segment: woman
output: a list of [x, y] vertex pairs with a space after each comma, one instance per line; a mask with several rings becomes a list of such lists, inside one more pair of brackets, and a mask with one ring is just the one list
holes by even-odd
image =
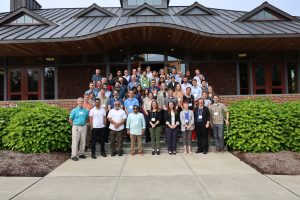
[[161, 120], [162, 120], [161, 123], [164, 124], [164, 118], [166, 109], [167, 111], [167, 106], [168, 92], [166, 91], [166, 87], [165, 83], [162, 83], [161, 86], [160, 91], [158, 93], [157, 98], [157, 102], [161, 111], [161, 115], [163, 116]]
[[174, 97], [177, 98], [178, 104], [177, 106], [179, 107], [177, 108], [179, 112], [182, 110], [182, 106], [184, 93], [182, 91], [181, 85], [179, 84], [177, 84], [175, 88]]
[[138, 93], [137, 88], [138, 87], [133, 87], [132, 90], [134, 94], [134, 98], [135, 98], [139, 101], [139, 105], [143, 104], [142, 103], [142, 97], [140, 93]]
[[[149, 111], [148, 112], [148, 117], [149, 127], [152, 145], [152, 155], [156, 155], [154, 154], [160, 155], [160, 143], [161, 125], [161, 113], [157, 101], [153, 100], [151, 104], [151, 107]], [[156, 153], [155, 151], [156, 148]]]
[[149, 88], [150, 84], [150, 80], [147, 76], [147, 72], [145, 71], [144, 70], [140, 79], [140, 84], [141, 84], [143, 89]]
[[145, 100], [143, 99], [148, 98], [149, 90], [147, 87], [144, 91], [143, 89], [142, 99]]
[[165, 78], [164, 77], [160, 77], [158, 85], [160, 88], [162, 83], [163, 85], [165, 82]]
[[143, 113], [145, 117], [147, 127], [146, 125], [146, 128], [145, 133], [146, 139], [146, 143], [150, 142], [151, 140], [148, 123], [147, 119], [148, 119], [149, 114], [148, 112], [151, 108], [152, 101], [154, 100], [154, 96], [152, 92], [150, 92], [148, 96], [148, 97], [143, 100], [143, 104], [142, 109], [143, 107]]
[[166, 128], [167, 139], [168, 145], [168, 151], [171, 156], [172, 154], [176, 155], [176, 141], [178, 128], [180, 124], [179, 115], [175, 107], [175, 105], [172, 101], [168, 102], [168, 107], [167, 105], [168, 110], [165, 117], [167, 127]]
[[138, 85], [137, 87], [137, 91], [142, 97], [143, 91], [143, 90], [141, 86], [142, 85]]
[[191, 88], [189, 87], [186, 88], [186, 93], [183, 98], [184, 103], [185, 102], [188, 102], [188, 109], [193, 110], [194, 108], [194, 97], [195, 96], [191, 95]]
[[212, 86], [209, 86], [208, 89], [208, 98], [211, 102], [211, 104], [214, 104], [213, 98], [215, 95], [215, 93]]
[[183, 136], [184, 154], [190, 153], [189, 154], [193, 153], [192, 152], [191, 149], [192, 137], [191, 137], [193, 129], [195, 128], [194, 123], [194, 116], [193, 111], [189, 110], [189, 104], [188, 102], [184, 102], [183, 105], [183, 111], [180, 112], [181, 131], [182, 131]]

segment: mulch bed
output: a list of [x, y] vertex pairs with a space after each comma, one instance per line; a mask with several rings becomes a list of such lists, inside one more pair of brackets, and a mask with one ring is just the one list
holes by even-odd
[[235, 152], [231, 152], [241, 160], [254, 168], [258, 171], [263, 174], [274, 175], [300, 175], [300, 153], [297, 153], [289, 151], [284, 151], [276, 153], [246, 153], [234, 151]]
[[70, 157], [70, 153], [52, 153], [46, 154], [48, 153], [42, 154], [24, 154], [12, 151], [0, 151], [0, 176], [9, 176], [32, 177], [42, 177], [48, 174], [60, 165], [66, 161]]

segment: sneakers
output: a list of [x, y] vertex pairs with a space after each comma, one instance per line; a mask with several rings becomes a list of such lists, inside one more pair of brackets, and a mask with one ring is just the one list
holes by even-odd
[[79, 155], [79, 158], [82, 159], [86, 159], [86, 156], [84, 155]]
[[70, 158], [74, 161], [77, 161], [80, 160], [76, 157], [75, 157]]
[[152, 155], [155, 155], [155, 150], [153, 149], [152, 151]]

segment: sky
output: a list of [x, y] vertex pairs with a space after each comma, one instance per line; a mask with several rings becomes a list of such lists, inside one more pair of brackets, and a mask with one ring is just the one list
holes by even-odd
[[[42, 6], [44, 8], [62, 8], [87, 7], [95, 3], [101, 6], [106, 7], [120, 7], [120, 0], [37, 0]], [[249, 11], [253, 9], [261, 4], [267, 0], [198, 0], [198, 3], [210, 8], [217, 8], [235, 10], [245, 11]], [[268, 2], [288, 13], [295, 16], [300, 16], [300, 0], [268, 0]], [[170, 0], [170, 6], [187, 6], [192, 4], [197, 0]], [[8, 12], [10, 9], [10, 0], [1, 0], [0, 12]]]

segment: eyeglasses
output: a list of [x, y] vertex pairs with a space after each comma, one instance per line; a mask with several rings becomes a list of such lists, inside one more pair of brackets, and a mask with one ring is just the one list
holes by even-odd
[[139, 108], [133, 108], [135, 110]]

